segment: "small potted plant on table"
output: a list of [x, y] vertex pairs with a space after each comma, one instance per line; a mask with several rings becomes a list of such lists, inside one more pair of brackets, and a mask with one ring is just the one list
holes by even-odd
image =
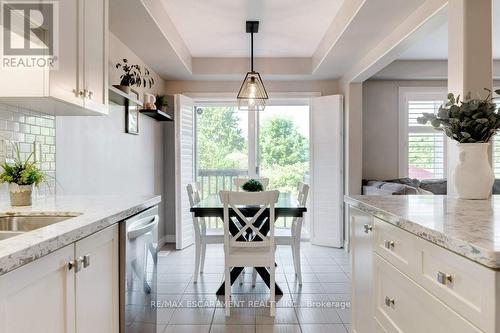
[[32, 203], [32, 193], [33, 185], [37, 186], [46, 179], [43, 172], [39, 169], [34, 161], [30, 161], [34, 156], [33, 152], [24, 160], [21, 159], [18, 145], [14, 145], [15, 157], [12, 163], [8, 163], [6, 162], [0, 165], [3, 171], [0, 175], [0, 183], [9, 183], [9, 190], [11, 205], [14, 206], [30, 206]]
[[264, 190], [263, 184], [258, 180], [254, 179], [250, 179], [242, 185], [242, 189], [245, 191], [250, 192], [260, 192]]

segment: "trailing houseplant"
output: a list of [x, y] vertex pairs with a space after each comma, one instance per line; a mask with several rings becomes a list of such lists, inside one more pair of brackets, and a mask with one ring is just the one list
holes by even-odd
[[[468, 199], [485, 199], [489, 197], [494, 180], [494, 174], [488, 158], [488, 147], [491, 139], [500, 127], [500, 117], [491, 91], [487, 89], [488, 95], [483, 99], [471, 99], [470, 94], [460, 101], [460, 96], [455, 97], [452, 93], [448, 94], [448, 101], [439, 108], [437, 114], [425, 113], [416, 120], [421, 124], [429, 123], [436, 129], [442, 131], [450, 138], [457, 141], [459, 161], [452, 175], [456, 191], [459, 198]], [[495, 90], [496, 95], [500, 94], [500, 90]]]
[[122, 59], [122, 63], [118, 63], [114, 66], [118, 69], [122, 69], [123, 73], [120, 77], [120, 85], [116, 86], [119, 89], [127, 93], [130, 93], [130, 87], [133, 86], [148, 88], [152, 88], [155, 82], [149, 71], [147, 67], [144, 67], [144, 74], [142, 69], [140, 65], [133, 64], [129, 64], [127, 59]]
[[250, 192], [260, 192], [264, 190], [263, 184], [258, 180], [254, 179], [250, 179], [242, 185], [242, 189], [245, 191]]
[[30, 160], [35, 157], [33, 152], [25, 159], [21, 159], [18, 143], [13, 145], [15, 156], [12, 163], [3, 162], [0, 166], [3, 170], [0, 174], [0, 183], [9, 183], [9, 191], [11, 203], [12, 206], [29, 206], [32, 202], [32, 193], [33, 185], [37, 186], [45, 180], [45, 175], [38, 167], [35, 161]]

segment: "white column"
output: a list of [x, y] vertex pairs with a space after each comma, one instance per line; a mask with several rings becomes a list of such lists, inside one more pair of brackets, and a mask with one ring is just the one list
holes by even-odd
[[[492, 89], [492, 0], [450, 0], [448, 6], [448, 91], [461, 96], [465, 96], [470, 92], [473, 98], [484, 97], [487, 93], [484, 88]], [[447, 185], [448, 195], [455, 195], [455, 191], [452, 176], [452, 172], [458, 161], [458, 152], [455, 141], [448, 139], [447, 146], [447, 175], [448, 181]]]

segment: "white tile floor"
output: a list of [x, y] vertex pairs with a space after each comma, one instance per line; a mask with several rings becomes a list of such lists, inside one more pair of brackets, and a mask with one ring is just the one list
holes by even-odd
[[277, 282], [284, 292], [283, 296], [277, 299], [277, 309], [275, 318], [269, 317], [269, 308], [265, 306], [270, 294], [267, 287], [260, 278], [254, 289], [251, 284], [251, 270], [247, 269], [243, 284], [235, 283], [232, 288], [232, 300], [234, 304], [230, 317], [224, 317], [223, 298], [217, 299], [215, 293], [223, 278], [223, 249], [221, 245], [209, 245], [206, 256], [205, 269], [197, 283], [193, 283], [194, 246], [178, 252], [167, 246], [160, 253], [158, 265], [158, 318], [157, 333], [214, 333], [219, 332], [256, 333], [278, 332], [287, 333], [350, 333], [350, 268], [348, 256], [343, 250], [314, 246], [307, 243], [302, 243], [302, 261], [303, 285], [299, 285], [295, 278], [290, 247], [277, 247]]

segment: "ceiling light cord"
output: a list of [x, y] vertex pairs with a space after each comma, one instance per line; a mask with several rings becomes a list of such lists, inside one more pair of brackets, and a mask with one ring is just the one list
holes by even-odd
[[251, 38], [251, 71], [254, 72], [254, 60], [253, 43], [253, 38], [254, 32], [253, 34], [253, 29], [252, 27]]

